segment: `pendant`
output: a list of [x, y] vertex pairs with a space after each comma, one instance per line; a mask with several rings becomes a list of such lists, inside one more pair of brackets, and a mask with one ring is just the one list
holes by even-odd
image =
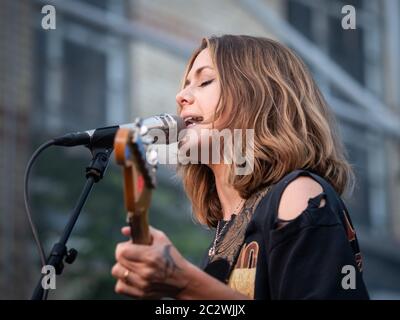
[[208, 254], [209, 256], [213, 256], [215, 253], [215, 248], [213, 247], [212, 246], [209, 250]]

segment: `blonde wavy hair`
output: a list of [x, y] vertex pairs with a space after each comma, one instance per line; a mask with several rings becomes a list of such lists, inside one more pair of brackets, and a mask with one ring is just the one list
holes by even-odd
[[[247, 199], [255, 192], [278, 181], [289, 172], [300, 168], [311, 170], [329, 181], [338, 193], [342, 194], [348, 186], [352, 187], [354, 176], [350, 165], [346, 160], [343, 147], [338, 138], [334, 119], [321, 93], [304, 63], [293, 51], [276, 41], [267, 38], [238, 35], [226, 35], [219, 37], [203, 38], [201, 44], [193, 53], [188, 62], [181, 86], [183, 88], [187, 76], [198, 54], [204, 49], [208, 48], [217, 71], [221, 89], [221, 95], [214, 116], [214, 121], [226, 112], [231, 116], [222, 127], [233, 129], [254, 129], [254, 171], [247, 175], [236, 175], [234, 171], [235, 164], [230, 165], [229, 182], [239, 193], [241, 197]], [[221, 205], [215, 187], [215, 181], [213, 173], [207, 165], [201, 164], [178, 165], [178, 173], [182, 178], [184, 188], [191, 202], [194, 215], [200, 223], [214, 227], [222, 216]]]

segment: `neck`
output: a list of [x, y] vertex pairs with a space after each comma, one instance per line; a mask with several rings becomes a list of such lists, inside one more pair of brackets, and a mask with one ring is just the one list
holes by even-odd
[[243, 200], [240, 196], [238, 192], [232, 186], [227, 183], [228, 165], [222, 164], [214, 164], [210, 166], [214, 174], [216, 186], [217, 193], [221, 204], [223, 216], [223, 220], [230, 220], [233, 213], [237, 214], [239, 210], [233, 212], [241, 202]]

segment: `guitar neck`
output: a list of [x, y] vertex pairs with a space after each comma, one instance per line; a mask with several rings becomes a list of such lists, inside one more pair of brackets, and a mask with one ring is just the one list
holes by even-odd
[[146, 245], [150, 245], [152, 241], [149, 229], [149, 225], [147, 216], [148, 216], [146, 212], [145, 214], [139, 213], [130, 213], [129, 211], [128, 216], [128, 222], [130, 226], [131, 230], [131, 235], [132, 243]]

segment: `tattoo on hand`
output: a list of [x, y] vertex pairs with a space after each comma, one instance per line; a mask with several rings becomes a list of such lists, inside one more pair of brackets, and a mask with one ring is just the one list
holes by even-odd
[[[148, 292], [148, 296], [154, 297], [156, 298], [168, 296], [169, 297], [175, 297], [184, 289], [186, 285], [182, 285], [179, 283], [179, 279], [171, 279], [170, 278], [176, 270], [182, 270], [175, 262], [173, 258], [171, 252], [172, 246], [173, 245], [169, 244], [164, 246], [162, 253], [162, 255], [164, 262], [161, 272], [157, 274], [157, 279], [154, 279], [152, 284], [151, 291]], [[173, 283], [167, 283], [168, 279], [171, 282]], [[175, 281], [178, 280], [178, 283]]]
[[163, 257], [165, 260], [164, 275], [164, 279], [173, 274], [175, 270], [180, 270], [182, 269], [178, 267], [173, 258], [170, 251], [172, 249], [172, 245], [170, 244], [169, 244], [165, 246], [163, 252]]

